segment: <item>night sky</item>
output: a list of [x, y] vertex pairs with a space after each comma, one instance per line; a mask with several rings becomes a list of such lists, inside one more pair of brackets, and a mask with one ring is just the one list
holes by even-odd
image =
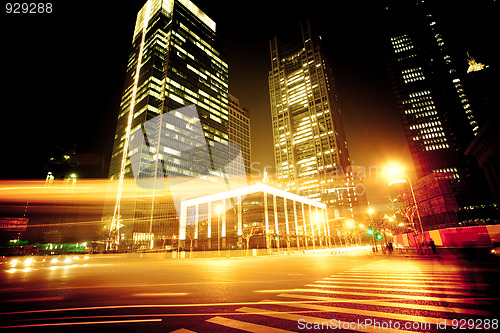
[[[96, 165], [87, 169], [85, 177], [106, 177], [127, 62], [136, 15], [146, 0], [106, 1], [53, 1], [53, 14], [6, 14], [3, 6], [0, 21], [2, 84], [1, 126], [2, 158], [0, 179], [27, 179], [44, 178], [43, 167], [48, 158], [56, 152], [76, 146], [77, 153], [92, 154], [88, 162]], [[302, 5], [287, 1], [234, 1], [194, 0], [195, 4], [217, 23], [217, 31], [228, 46], [230, 83], [229, 90], [251, 113], [252, 159], [259, 170], [274, 163], [267, 77], [270, 66], [268, 41], [276, 35], [284, 43], [300, 35], [300, 21], [308, 17], [323, 39], [328, 57], [332, 62], [351, 158], [355, 165], [380, 167], [390, 160], [399, 160], [407, 166], [410, 176], [414, 175], [410, 157], [397, 109], [389, 85], [379, 44], [381, 39], [380, 29], [384, 5], [382, 1], [305, 1]], [[487, 63], [495, 55], [491, 51], [498, 40], [490, 29], [497, 11], [491, 0], [466, 2], [442, 1], [442, 15], [453, 32], [449, 39], [461, 49], [462, 59], [458, 59], [457, 68], [464, 71], [467, 67], [465, 51], [469, 51], [478, 61]], [[380, 175], [373, 174], [367, 179], [368, 199], [372, 202], [384, 202], [385, 189]]]

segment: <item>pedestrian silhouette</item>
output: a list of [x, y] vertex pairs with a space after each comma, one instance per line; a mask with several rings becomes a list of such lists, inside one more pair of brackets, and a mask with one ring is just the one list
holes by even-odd
[[436, 246], [434, 241], [431, 239], [429, 244], [431, 247], [433, 254], [437, 254]]
[[393, 250], [393, 246], [392, 242], [389, 242], [387, 245], [388, 254], [391, 255], [392, 255]]

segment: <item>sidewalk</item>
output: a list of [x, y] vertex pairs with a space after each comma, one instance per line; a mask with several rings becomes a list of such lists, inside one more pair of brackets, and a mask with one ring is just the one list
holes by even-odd
[[459, 259], [490, 258], [495, 258], [490, 253], [490, 248], [442, 248], [437, 250], [437, 254], [430, 253], [430, 254], [425, 253], [421, 254], [418, 254], [415, 249], [404, 249], [402, 252], [401, 249], [397, 249], [391, 254], [385, 253], [380, 250], [380, 248], [378, 252], [372, 252], [371, 255], [387, 257], [396, 257], [403, 258], [401, 257], [416, 259], [424, 259], [428, 258], [437, 259]]

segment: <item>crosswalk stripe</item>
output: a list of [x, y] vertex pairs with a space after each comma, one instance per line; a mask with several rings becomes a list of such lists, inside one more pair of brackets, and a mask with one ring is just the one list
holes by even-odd
[[363, 273], [349, 274], [337, 273], [331, 277], [356, 278], [387, 278], [385, 279], [392, 278], [409, 278], [413, 279], [436, 280], [450, 280], [463, 281], [463, 277], [457, 276], [447, 276], [423, 275], [417, 276], [413, 275], [399, 274], [387, 274]]
[[399, 313], [382, 312], [378, 311], [367, 310], [363, 310], [352, 308], [346, 308], [329, 306], [314, 304], [295, 303], [293, 304], [284, 304], [284, 306], [323, 311], [328, 312], [332, 312], [348, 314], [354, 314], [364, 316], [369, 316], [383, 318], [395, 319], [399, 321], [405, 320], [407, 321], [429, 323], [436, 325], [438, 323], [446, 323], [446, 327], [453, 327], [452, 320], [444, 318], [431, 317], [421, 316], [407, 315]]
[[407, 270], [389, 271], [385, 271], [378, 269], [380, 270], [348, 270], [341, 272], [338, 273], [341, 274], [356, 274], [360, 273], [361, 274], [365, 273], [376, 274], [390, 274], [411, 275], [438, 275], [457, 276], [461, 276], [462, 272], [437, 271], [415, 271]]
[[129, 295], [132, 297], [158, 297], [177, 296], [185, 296], [189, 294], [190, 293], [181, 292], [183, 293], [137, 293]]
[[[451, 312], [459, 314], [467, 314], [485, 316], [491, 316], [491, 313], [487, 311], [471, 309], [451, 307], [434, 306], [422, 304], [404, 303], [390, 302], [390, 300], [381, 300], [377, 301], [369, 300], [347, 300], [343, 298], [338, 298], [319, 296], [306, 295], [286, 294], [279, 294], [278, 297], [297, 298], [309, 300], [323, 301], [339, 303], [367, 303], [370, 305], [378, 305], [382, 306], [402, 308], [422, 310], [436, 311], [445, 312]], [[285, 303], [288, 304], [294, 304], [292, 303]]]
[[[287, 312], [272, 311], [256, 308], [245, 307], [235, 310], [238, 311], [243, 312], [251, 314], [255, 314], [281, 319], [289, 320], [299, 322], [299, 320], [310, 323], [323, 323], [327, 325], [329, 324], [331, 319], [326, 319], [326, 318], [306, 316]], [[356, 327], [355, 330], [361, 332], [380, 333], [380, 329], [371, 329], [367, 327]], [[393, 329], [384, 329], [384, 332], [391, 333], [414, 333], [414, 331], [409, 331]], [[344, 323], [349, 324], [348, 322], [344, 322], [337, 320], [336, 322], [341, 328]]]
[[[387, 277], [383, 278], [369, 278], [369, 281], [386, 281], [391, 280], [389, 281], [406, 282], [424, 282], [447, 283], [460, 283], [464, 280], [435, 279], [421, 278], [402, 278]], [[351, 277], [343, 277], [333, 276], [325, 278], [329, 280], [350, 281], [367, 281], [367, 278], [355, 277], [357, 278]]]
[[248, 322], [241, 321], [223, 317], [217, 316], [205, 321], [212, 323], [228, 327], [245, 331], [250, 332], [261, 332], [265, 333], [269, 332], [270, 333], [274, 332], [281, 333], [293, 333], [293, 331], [290, 331], [272, 327], [257, 324]]
[[[468, 286], [472, 286], [469, 284], [464, 284], [458, 283], [454, 285], [434, 284], [419, 284], [397, 283], [382, 283], [378, 282], [374, 285], [391, 286], [419, 287], [437, 288], [446, 289], [463, 289]], [[344, 284], [355, 285], [366, 285], [366, 281], [364, 282], [339, 281], [334, 280], [330, 280], [329, 278], [325, 278], [325, 280], [320, 280], [314, 282], [316, 283], [335, 284], [339, 284], [346, 285]], [[477, 284], [473, 286], [478, 286]]]
[[434, 293], [442, 295], [472, 295], [468, 292], [454, 291], [442, 291], [438, 290], [418, 289], [393, 288], [377, 287], [369, 286], [371, 287], [359, 287], [345, 286], [335, 285], [335, 286], [316, 284], [305, 284], [306, 287], [334, 288], [341, 289], [373, 290], [388, 291], [400, 292], [421, 293]]
[[[440, 271], [430, 270], [426, 271], [422, 270], [414, 271], [407, 270], [403, 272], [397, 272], [397, 274], [438, 274], [455, 275], [459, 275], [462, 273], [458, 272]], [[343, 272], [339, 272], [342, 273], [347, 273], [351, 272], [360, 273], [373, 273], [373, 270], [369, 270], [353, 269], [354, 270], [350, 270]], [[390, 272], [386, 272], [384, 273], [389, 274], [393, 274]], [[379, 271], [379, 274], [383, 274], [384, 272], [381, 273]]]
[[294, 292], [328, 294], [346, 295], [353, 296], [379, 297], [390, 298], [395, 298], [409, 300], [432, 301], [444, 302], [457, 303], [464, 303], [477, 304], [479, 301], [500, 300], [496, 298], [483, 298], [479, 297], [463, 298], [447, 298], [427, 296], [411, 295], [388, 294], [380, 293], [366, 293], [350, 291], [350, 292], [334, 290], [329, 290], [313, 288], [309, 289], [303, 288], [296, 288], [292, 289], [264, 290], [258, 290], [254, 292], [267, 293], [275, 293]]

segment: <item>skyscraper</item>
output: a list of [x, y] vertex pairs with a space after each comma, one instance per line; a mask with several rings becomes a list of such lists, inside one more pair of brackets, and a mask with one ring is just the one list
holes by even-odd
[[448, 180], [460, 208], [456, 213], [460, 221], [471, 221], [477, 218], [476, 209], [485, 203], [482, 190], [483, 178], [478, 172], [477, 163], [469, 156], [463, 155], [466, 149], [477, 133], [479, 127], [473, 105], [470, 103], [462, 82], [463, 75], [457, 69], [456, 58], [448, 44], [438, 17], [434, 15], [432, 4], [422, 1], [413, 2], [407, 1], [392, 1], [385, 9], [385, 54], [389, 73], [409, 148], [418, 178], [430, 176]]
[[229, 142], [235, 143], [229, 149], [237, 148], [235, 151], [230, 150], [229, 160], [234, 160], [235, 156], [241, 152], [244, 164], [246, 175], [250, 175], [251, 152], [250, 119], [248, 110], [240, 106], [239, 100], [235, 97], [229, 94]]
[[277, 37], [270, 41], [270, 51], [272, 68], [269, 74], [269, 88], [273, 130], [275, 163], [277, 180], [286, 191], [294, 192], [343, 210], [346, 215], [352, 215], [353, 206], [357, 205], [358, 199], [355, 194], [350, 159], [331, 67], [324, 53], [320, 37], [312, 30], [309, 20], [301, 25], [302, 35], [295, 41], [282, 45]]
[[[148, 147], [130, 149], [131, 134], [141, 137], [149, 130], [154, 132], [150, 125], [146, 129], [144, 124], [154, 118], [184, 106], [194, 104], [208, 149], [213, 156], [228, 154], [221, 150], [221, 144], [227, 146], [228, 138], [228, 70], [224, 46], [216, 36], [216, 23], [189, 0], [148, 0], [138, 13], [132, 40], [132, 46], [127, 67], [125, 83], [114, 141], [109, 174], [110, 180], [118, 181], [118, 191], [114, 207], [110, 238], [120, 240], [120, 220], [128, 220], [126, 238], [154, 242], [153, 238], [160, 239], [169, 236], [175, 228], [168, 225], [177, 221], [173, 207], [167, 202], [160, 203], [154, 195], [139, 195], [123, 210], [122, 193], [122, 185], [125, 179], [132, 178], [131, 156], [138, 161], [154, 165], [149, 172], [149, 177], [182, 176], [190, 174], [193, 164], [192, 155], [184, 154], [174, 147], [169, 147], [164, 133], [155, 138], [148, 137]], [[183, 129], [190, 128], [190, 120], [179, 114], [179, 124]], [[179, 132], [179, 136], [174, 138], [180, 142], [184, 133]], [[163, 126], [163, 122], [159, 121], [158, 125]]]

